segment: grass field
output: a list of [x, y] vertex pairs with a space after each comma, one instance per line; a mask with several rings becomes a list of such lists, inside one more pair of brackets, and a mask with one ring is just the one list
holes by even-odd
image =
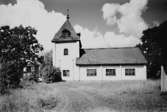
[[12, 94], [4, 96], [0, 96], [0, 112], [167, 112], [167, 96], [160, 95], [160, 81], [153, 81], [149, 80], [147, 81], [119, 81], [111, 82], [113, 81], [101, 82], [63, 82], [51, 84], [47, 84], [43, 83], [28, 85], [21, 89], [12, 90]]

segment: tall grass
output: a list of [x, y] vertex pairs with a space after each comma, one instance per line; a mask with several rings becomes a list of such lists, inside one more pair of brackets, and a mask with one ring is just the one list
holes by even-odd
[[[22, 89], [12, 90], [11, 94], [0, 96], [0, 112], [47, 112], [44, 110], [49, 110], [55, 108], [57, 105], [58, 101], [56, 96], [58, 95], [53, 96], [52, 94], [53, 94], [51, 90], [47, 84], [43, 84], [39, 86], [34, 84], [32, 85]], [[53, 90], [54, 94], [56, 93]], [[50, 92], [47, 92], [48, 91]]]
[[[11, 96], [4, 96], [4, 98], [1, 98], [2, 100], [0, 104], [0, 112], [30, 112], [30, 109], [32, 109], [29, 103], [27, 103], [29, 102], [25, 100], [24, 97], [20, 97], [13, 95], [9, 95]], [[34, 112], [36, 111], [35, 109]]]
[[[85, 111], [88, 107], [88, 112], [90, 106], [90, 112], [100, 112], [121, 111], [125, 112], [134, 111], [138, 112], [143, 111], [151, 111], [149, 112], [156, 111], [167, 111], [167, 97], [160, 96], [159, 81], [153, 81], [147, 80], [149, 81], [119, 81], [111, 82], [113, 81], [103, 82], [65, 82], [51, 84], [47, 84], [43, 83], [37, 84], [24, 85], [24, 87], [16, 90], [12, 90], [10, 95], [0, 96], [0, 112], [58, 112], [64, 109], [63, 112], [78, 112], [80, 109]], [[71, 111], [67, 111], [70, 107]]]

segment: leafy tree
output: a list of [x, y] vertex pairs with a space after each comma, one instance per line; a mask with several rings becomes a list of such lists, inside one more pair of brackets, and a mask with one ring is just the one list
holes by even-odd
[[[0, 53], [1, 63], [5, 63], [9, 64], [8, 67], [8, 72], [5, 72], [7, 80], [9, 80], [8, 84], [6, 85], [13, 85], [18, 86], [18, 85], [23, 74], [23, 68], [27, 66], [29, 60], [33, 62], [37, 60], [40, 60], [41, 58], [39, 55], [40, 51], [44, 50], [42, 49], [44, 48], [40, 45], [35, 37], [35, 36], [37, 32], [38, 31], [33, 28], [29, 27], [18, 26], [20, 27], [11, 28], [8, 26], [4, 26], [0, 28]], [[2, 81], [0, 82], [1, 84], [2, 82]], [[5, 68], [4, 69], [5, 71]]]
[[143, 32], [144, 36], [143, 34], [142, 41], [143, 43], [140, 45], [139, 46], [142, 50], [146, 57], [148, 61], [148, 77], [155, 78], [159, 77], [160, 75], [161, 74], [157, 75], [157, 74], [161, 72], [159, 72], [160, 70], [160, 66], [162, 65], [166, 66], [167, 64], [167, 40], [166, 42], [167, 36], [167, 21], [165, 22], [164, 22], [158, 26], [148, 29]]
[[1, 61], [0, 75], [0, 92], [1, 94], [5, 94], [7, 90], [7, 88], [8, 80], [6, 80], [7, 78], [6, 71], [7, 73], [8, 67], [7, 65], [9, 64], [5, 64], [5, 63]]

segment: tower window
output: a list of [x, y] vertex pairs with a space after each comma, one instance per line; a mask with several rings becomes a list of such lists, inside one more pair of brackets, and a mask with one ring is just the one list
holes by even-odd
[[64, 55], [68, 55], [68, 49], [66, 47], [64, 50]]
[[70, 37], [71, 36], [71, 32], [69, 30], [65, 29], [62, 31], [62, 37]]

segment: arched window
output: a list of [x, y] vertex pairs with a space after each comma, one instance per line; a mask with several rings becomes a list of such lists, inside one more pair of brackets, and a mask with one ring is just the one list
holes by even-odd
[[62, 37], [67, 37], [71, 36], [71, 32], [69, 30], [65, 29], [62, 31]]
[[64, 55], [68, 55], [68, 49], [66, 47], [64, 50]]

